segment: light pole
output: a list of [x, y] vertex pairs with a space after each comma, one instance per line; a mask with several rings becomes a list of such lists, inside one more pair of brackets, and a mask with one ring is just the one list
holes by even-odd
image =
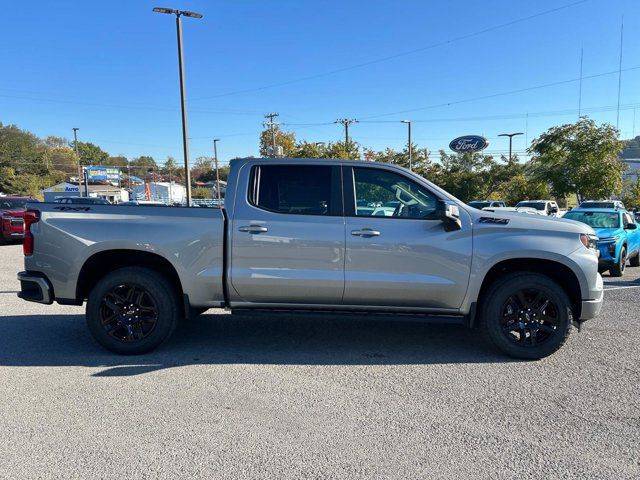
[[78, 188], [79, 196], [82, 196], [82, 193], [80, 185], [81, 183], [82, 172], [80, 163], [80, 159], [78, 149], [77, 130], [78, 132], [79, 128], [75, 127], [72, 128], [74, 135], [74, 148], [77, 161], [78, 171]]
[[412, 121], [410, 120], [401, 120], [401, 123], [403, 123], [407, 124], [408, 128], [408, 144], [409, 166], [409, 170], [412, 171], [412, 140], [411, 136], [412, 130]]
[[513, 137], [519, 135], [523, 135], [523, 133], [521, 132], [516, 132], [514, 133], [510, 133], [500, 134], [497, 136], [504, 137], [509, 137], [509, 161], [511, 161], [512, 157], [512, 141]]
[[219, 171], [218, 157], [217, 148], [217, 142], [221, 141], [219, 140], [221, 139], [215, 139], [213, 140], [214, 146], [214, 158], [216, 174], [216, 190], [217, 198], [220, 205], [221, 202], [220, 182]]
[[201, 14], [189, 11], [183, 11], [160, 7], [156, 7], [152, 10], [157, 13], [172, 14], [176, 16], [177, 41], [178, 45], [179, 76], [180, 82], [181, 107], [184, 162], [187, 206], [191, 206], [191, 182], [189, 164], [188, 132], [187, 121], [185, 81], [184, 66], [182, 43], [182, 36], [181, 17], [184, 16], [194, 18], [202, 18]]

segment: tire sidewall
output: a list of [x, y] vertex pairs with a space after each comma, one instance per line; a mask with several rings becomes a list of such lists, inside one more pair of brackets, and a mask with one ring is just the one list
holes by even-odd
[[[140, 267], [127, 267], [112, 272], [99, 281], [92, 290], [87, 301], [86, 316], [88, 328], [96, 341], [109, 350], [122, 354], [138, 354], [145, 353], [155, 348], [167, 339], [175, 328], [179, 310], [175, 292], [171, 286], [162, 275], [152, 270]], [[148, 336], [141, 340], [133, 342], [127, 342], [121, 341], [109, 335], [101, 325], [100, 314], [100, 307], [103, 298], [114, 286], [121, 284], [136, 286], [145, 290], [151, 295], [158, 308], [158, 318], [154, 329]]]
[[[570, 300], [558, 284], [546, 276], [532, 273], [523, 273], [521, 274], [512, 274], [491, 286], [483, 303], [482, 316], [482, 326], [490, 340], [499, 350], [513, 357], [524, 359], [539, 359], [547, 356], [558, 350], [565, 341], [571, 328], [572, 320], [572, 313]], [[535, 288], [541, 290], [557, 306], [559, 318], [558, 326], [553, 338], [542, 344], [534, 346], [520, 346], [508, 339], [501, 329], [502, 308], [509, 296], [524, 288]]]

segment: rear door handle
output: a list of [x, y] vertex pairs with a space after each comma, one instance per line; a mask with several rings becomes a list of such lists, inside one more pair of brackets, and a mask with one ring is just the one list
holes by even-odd
[[376, 236], [380, 236], [381, 234], [380, 232], [369, 228], [364, 228], [360, 230], [352, 230], [351, 233], [354, 236], [371, 237]]
[[244, 232], [255, 234], [267, 232], [268, 228], [263, 226], [257, 225], [251, 225], [247, 226], [243, 226], [239, 227], [239, 231]]

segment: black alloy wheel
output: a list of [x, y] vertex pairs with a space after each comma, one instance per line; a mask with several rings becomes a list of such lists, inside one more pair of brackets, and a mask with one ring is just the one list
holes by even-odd
[[512, 342], [521, 346], [535, 346], [550, 341], [557, 333], [559, 321], [559, 309], [552, 300], [541, 290], [534, 288], [524, 288], [509, 296], [502, 306], [501, 327], [503, 334]]
[[124, 284], [115, 286], [103, 297], [100, 307], [100, 319], [102, 327], [108, 335], [122, 342], [132, 342], [141, 340], [149, 336], [156, 326], [158, 318], [158, 306], [153, 296], [142, 287], [135, 285]]

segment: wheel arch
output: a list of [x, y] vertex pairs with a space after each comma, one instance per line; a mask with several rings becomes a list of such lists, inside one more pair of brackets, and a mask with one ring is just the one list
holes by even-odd
[[[486, 292], [490, 285], [498, 279], [507, 274], [514, 272], [538, 273], [548, 277], [555, 281], [568, 295], [572, 305], [573, 314], [574, 318], [580, 318], [582, 301], [581, 282], [573, 269], [563, 263], [553, 260], [534, 258], [512, 258], [496, 262], [486, 273], [483, 279], [478, 295], [478, 310], [480, 310], [481, 304], [485, 299]], [[476, 324], [475, 319], [471, 319], [471, 327]]]
[[184, 294], [181, 280], [174, 266], [165, 258], [158, 254], [144, 251], [123, 249], [117, 249], [98, 252], [89, 257], [84, 263], [79, 273], [76, 288], [76, 299], [79, 303], [86, 299], [98, 281], [106, 275], [120, 268], [127, 267], [144, 267], [155, 271], [166, 278], [176, 290], [180, 301], [184, 303]]

